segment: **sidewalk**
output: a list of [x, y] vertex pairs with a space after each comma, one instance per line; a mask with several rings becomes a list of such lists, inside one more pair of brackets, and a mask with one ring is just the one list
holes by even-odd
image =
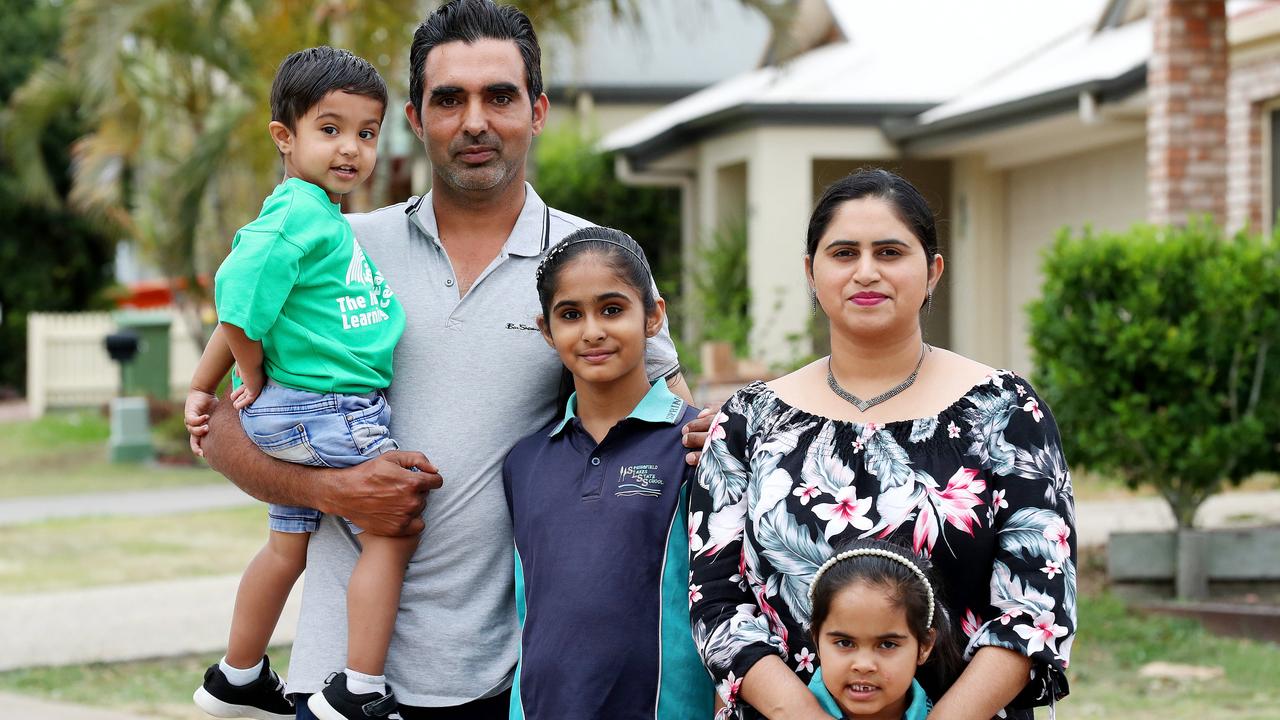
[[156, 490], [124, 491], [71, 495], [22, 498], [0, 501], [0, 526], [21, 524], [59, 518], [98, 516], [149, 516], [222, 509], [251, 504], [258, 502], [227, 481], [209, 485]]
[[[225, 648], [239, 575], [146, 583], [37, 594], [0, 596], [0, 671], [26, 667], [153, 658], [216, 651]], [[272, 638], [272, 645], [289, 644], [293, 639], [300, 603], [302, 583], [297, 584]], [[0, 717], [13, 717], [0, 711]]]
[[6, 693], [0, 693], [0, 717], [27, 720], [152, 720], [150, 716], [145, 716], [124, 712], [108, 710], [81, 705]]
[[[1081, 502], [1077, 504], [1077, 540], [1079, 547], [1103, 546], [1111, 532], [1166, 530], [1176, 528], [1176, 522], [1167, 504], [1160, 498], [1142, 498], [1125, 500]], [[1280, 491], [1234, 492], [1218, 495], [1205, 502], [1197, 514], [1196, 521], [1197, 527], [1210, 528], [1280, 524]]]

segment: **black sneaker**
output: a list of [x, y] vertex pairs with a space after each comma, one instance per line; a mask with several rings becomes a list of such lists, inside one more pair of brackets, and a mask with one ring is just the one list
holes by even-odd
[[193, 698], [195, 704], [211, 716], [222, 718], [246, 718], [254, 720], [293, 720], [295, 716], [295, 707], [285, 694], [285, 689], [277, 674], [270, 669], [269, 659], [264, 656], [261, 674], [257, 679], [245, 686], [235, 686], [229, 682], [217, 663], [210, 666], [206, 672], [202, 686], [195, 691]]
[[347, 690], [347, 679], [344, 672], [330, 674], [323, 692], [311, 695], [307, 703], [310, 710], [319, 720], [402, 720], [397, 710], [398, 704], [393, 694], [389, 690], [386, 694], [370, 693], [356, 695]]

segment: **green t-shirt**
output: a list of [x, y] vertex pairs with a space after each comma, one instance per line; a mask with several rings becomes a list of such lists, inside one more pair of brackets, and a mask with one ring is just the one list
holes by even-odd
[[231, 252], [215, 275], [215, 302], [219, 320], [241, 328], [250, 339], [262, 341], [266, 376], [280, 385], [321, 393], [363, 394], [387, 387], [392, 379], [393, 350], [405, 327], [404, 311], [382, 276], [365, 255], [339, 205], [330, 202], [325, 190], [294, 177], [283, 181], [265, 201], [259, 217], [236, 233]]

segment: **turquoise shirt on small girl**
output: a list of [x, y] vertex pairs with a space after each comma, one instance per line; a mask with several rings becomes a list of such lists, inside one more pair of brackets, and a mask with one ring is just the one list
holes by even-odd
[[[909, 703], [902, 720], [924, 720], [932, 707], [932, 703], [919, 683], [913, 679], [908, 696]], [[823, 710], [829, 713], [836, 718], [842, 718], [846, 717], [823, 682], [821, 667], [815, 673], [808, 686], [819, 702]]]

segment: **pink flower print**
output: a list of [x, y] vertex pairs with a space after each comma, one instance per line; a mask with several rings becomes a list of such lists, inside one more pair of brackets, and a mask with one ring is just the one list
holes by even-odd
[[1008, 625], [1012, 619], [1024, 614], [1023, 610], [1017, 608], [1008, 610], [998, 618], [997, 618], [1002, 625]]
[[986, 490], [985, 481], [978, 477], [978, 470], [962, 467], [950, 478], [945, 489], [939, 492], [930, 489], [930, 494], [935, 500], [938, 506], [938, 511], [945, 517], [946, 521], [958, 529], [973, 536], [973, 525], [979, 520], [972, 508], [983, 503], [976, 495]]
[[804, 485], [793, 490], [792, 494], [799, 497], [802, 506], [807, 506], [809, 500], [822, 493], [816, 482], [809, 482]]
[[1035, 398], [1030, 398], [1022, 407], [1023, 410], [1031, 413], [1033, 418], [1037, 423], [1041, 421], [1043, 417], [1043, 412], [1040, 410], [1038, 402]]
[[698, 533], [701, 527], [704, 514], [701, 510], [691, 514], [689, 520], [688, 537], [689, 549], [691, 553], [696, 553], [702, 549], [704, 544]]
[[807, 647], [802, 647], [801, 651], [795, 654], [794, 657], [797, 662], [796, 671], [798, 672], [803, 671], [814, 672], [813, 660], [817, 657], [815, 653], [810, 652]]
[[730, 672], [725, 680], [720, 683], [720, 694], [725, 700], [727, 705], [731, 706], [735, 704], [740, 694], [742, 679], [735, 676], [733, 672]]
[[709, 431], [709, 440], [711, 441], [724, 439], [726, 436], [726, 432], [720, 424], [729, 419], [727, 415], [721, 412], [717, 414], [713, 421]]
[[853, 446], [853, 452], [856, 454], [861, 452], [864, 448], [864, 444], [861, 439], [859, 439], [854, 441]]
[[1047, 527], [1043, 530], [1042, 535], [1054, 545], [1059, 561], [1070, 556], [1070, 545], [1069, 540], [1071, 529], [1063, 519], [1059, 517], [1050, 522]]
[[1028, 653], [1035, 653], [1047, 647], [1056, 654], [1057, 650], [1056, 645], [1057, 639], [1066, 635], [1068, 631], [1065, 627], [1055, 624], [1055, 615], [1051, 612], [1045, 612], [1036, 617], [1032, 625], [1020, 625], [1014, 628], [1015, 632], [1024, 639], [1028, 641]]
[[1048, 579], [1054, 578], [1056, 574], [1062, 574], [1061, 563], [1049, 560], [1051, 561], [1046, 561], [1046, 565], [1040, 570], [1046, 574]]
[[689, 589], [689, 601], [691, 606], [702, 599], [701, 589], [701, 585], [690, 584]]
[[972, 609], [966, 609], [965, 615], [962, 621], [962, 630], [967, 637], [971, 637], [978, 632], [983, 623], [980, 617], [975, 614]]
[[948, 425], [947, 430], [949, 438], [955, 439], [960, 437], [960, 428], [952, 420]]
[[1018, 396], [1021, 397], [1026, 394], [1026, 390], [1024, 386], [1020, 384], [1016, 384], [1015, 387]]
[[1000, 509], [1006, 509], [1010, 506], [1005, 498], [1007, 492], [1003, 489], [993, 490], [991, 502], [991, 506], [997, 511]]
[[836, 503], [817, 504], [813, 509], [815, 515], [826, 522], [825, 538], [829, 539], [839, 534], [850, 526], [860, 530], [868, 530], [874, 525], [866, 515], [872, 503], [871, 497], [858, 499], [853, 485], [841, 489], [835, 496]]

